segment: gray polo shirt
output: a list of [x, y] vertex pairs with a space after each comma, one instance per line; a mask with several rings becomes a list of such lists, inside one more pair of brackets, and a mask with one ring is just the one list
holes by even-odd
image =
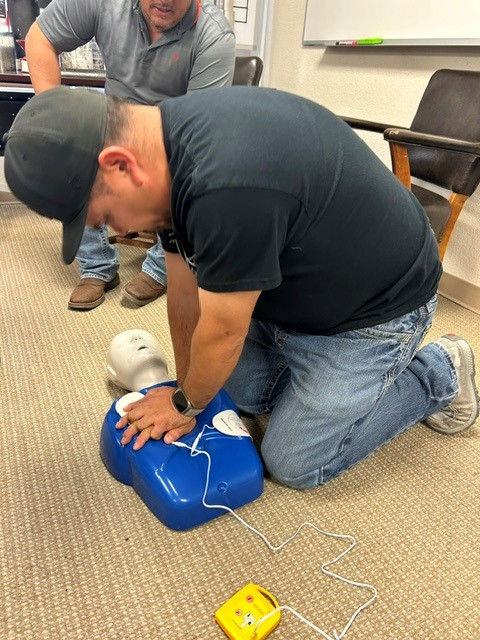
[[142, 104], [157, 104], [167, 97], [182, 95], [189, 91], [210, 87], [231, 85], [235, 54], [235, 39], [231, 26], [221, 11], [211, 2], [194, 0], [183, 19], [154, 43], [150, 43], [149, 35], [138, 0], [53, 0], [37, 18], [38, 25], [50, 43], [60, 51], [70, 51], [86, 43], [95, 37], [101, 52], [106, 69], [106, 80], [105, 89], [107, 94]]

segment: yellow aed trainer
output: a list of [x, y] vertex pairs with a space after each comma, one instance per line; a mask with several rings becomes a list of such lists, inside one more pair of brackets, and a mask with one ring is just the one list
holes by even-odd
[[255, 628], [257, 621], [276, 609], [279, 605], [274, 596], [265, 589], [250, 582], [233, 596], [216, 611], [215, 619], [230, 640], [263, 640], [279, 625], [282, 611], [278, 611]]

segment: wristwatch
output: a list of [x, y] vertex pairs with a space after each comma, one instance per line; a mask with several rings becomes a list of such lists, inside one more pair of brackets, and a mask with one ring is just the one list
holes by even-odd
[[182, 414], [188, 417], [194, 417], [201, 413], [205, 408], [194, 408], [190, 402], [184, 391], [182, 387], [178, 387], [175, 391], [172, 396], [172, 402], [177, 411]]

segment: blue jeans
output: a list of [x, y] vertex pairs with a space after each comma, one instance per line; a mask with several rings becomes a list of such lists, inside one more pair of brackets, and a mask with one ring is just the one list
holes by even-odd
[[261, 447], [262, 457], [269, 472], [282, 483], [295, 488], [308, 488], [323, 484], [373, 453], [376, 449], [413, 425], [449, 404], [458, 392], [456, 373], [449, 356], [440, 344], [432, 343], [417, 351], [419, 345], [431, 325], [437, 302], [436, 295], [429, 303], [414, 311], [375, 327], [349, 331], [331, 336], [315, 336], [286, 331], [273, 324], [252, 320], [241, 357], [225, 388], [241, 410], [255, 414], [272, 413]]
[[[97, 278], [106, 282], [112, 280], [115, 276], [119, 267], [118, 252], [115, 246], [108, 242], [108, 227], [95, 228], [86, 226], [81, 244], [76, 257], [79, 263], [82, 278]], [[147, 250], [146, 257], [142, 265], [142, 271], [146, 273], [161, 284], [166, 285], [167, 280], [164, 253], [160, 240], [157, 235], [157, 243]]]

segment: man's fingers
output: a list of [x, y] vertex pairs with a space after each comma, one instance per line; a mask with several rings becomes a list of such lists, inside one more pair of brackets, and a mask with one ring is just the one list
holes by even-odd
[[159, 440], [162, 438], [165, 433], [166, 429], [164, 427], [160, 426], [153, 425], [151, 428], [150, 432], [150, 436], [152, 439]]
[[116, 429], [121, 429], [125, 427], [128, 423], [128, 419], [126, 415], [123, 415], [120, 419], [115, 425]]
[[129, 443], [134, 435], [138, 432], [138, 430], [136, 426], [136, 422], [131, 423], [122, 435], [121, 442], [122, 445], [125, 445]]
[[125, 445], [131, 442], [132, 438], [136, 435], [137, 437], [133, 446], [135, 450], [141, 449], [150, 438], [160, 440], [163, 436], [165, 444], [170, 444], [178, 439], [183, 435], [189, 433], [195, 426], [196, 422], [195, 418], [186, 418], [187, 422], [181, 426], [170, 429], [170, 425], [186, 419], [182, 416], [180, 416], [180, 421], [175, 414], [172, 419], [173, 410], [164, 414], [160, 419], [154, 418], [155, 414], [146, 414], [145, 410], [139, 404], [145, 401], [139, 401], [124, 408], [127, 409], [131, 406], [131, 410], [126, 412], [124, 416], [117, 422], [116, 427], [119, 429], [127, 427], [122, 434], [121, 444]]
[[[115, 425], [117, 429], [124, 428], [128, 423], [132, 423], [143, 415], [139, 410], [135, 410], [136, 403], [131, 403], [133, 404], [127, 405], [124, 409], [125, 413], [124, 414]], [[133, 409], [130, 408], [133, 407]]]
[[165, 429], [151, 425], [147, 427], [141, 427], [138, 421], [131, 423], [122, 435], [121, 444], [124, 445], [128, 444], [138, 432], [138, 436], [132, 448], [136, 450], [143, 446], [150, 438], [157, 440], [161, 439], [165, 432]]
[[133, 443], [133, 448], [134, 450], [138, 450], [143, 447], [145, 443], [149, 440], [151, 436], [151, 432], [152, 428], [150, 427], [151, 428], [147, 428], [140, 432], [134, 444]]
[[196, 424], [196, 420], [192, 419], [188, 424], [178, 428], [171, 429], [165, 434], [164, 441], [167, 445], [178, 440], [181, 436], [191, 432]]
[[151, 416], [142, 415], [137, 417], [137, 427], [139, 431], [143, 431], [145, 429], [152, 427], [154, 427], [154, 421]]

